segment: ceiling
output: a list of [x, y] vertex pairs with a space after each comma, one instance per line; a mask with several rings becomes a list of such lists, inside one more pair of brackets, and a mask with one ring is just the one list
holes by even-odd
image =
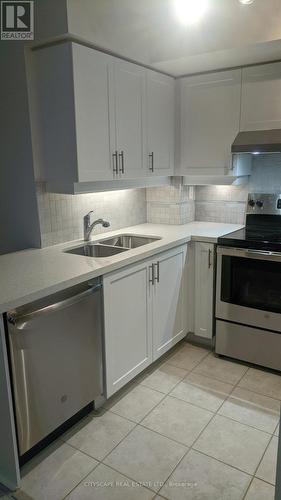
[[208, 0], [209, 5], [208, 10], [201, 21], [192, 25], [184, 25], [176, 18], [174, 0], [67, 0], [68, 16], [68, 31], [110, 51], [176, 76], [217, 69], [273, 60], [281, 59], [281, 0], [256, 0], [250, 5], [241, 5], [238, 0]]

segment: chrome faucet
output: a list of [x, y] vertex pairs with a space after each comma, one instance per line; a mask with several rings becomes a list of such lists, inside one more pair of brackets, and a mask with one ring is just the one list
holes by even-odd
[[84, 240], [89, 242], [91, 233], [95, 226], [100, 224], [104, 227], [109, 227], [110, 225], [110, 223], [109, 222], [104, 220], [105, 219], [98, 219], [96, 220], [92, 223], [90, 223], [90, 217], [92, 212], [93, 214], [93, 211], [90, 211], [89, 213], [85, 215], [83, 219], [84, 223]]

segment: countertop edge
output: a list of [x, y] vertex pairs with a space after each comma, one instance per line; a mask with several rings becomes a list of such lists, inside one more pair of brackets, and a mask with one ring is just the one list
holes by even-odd
[[[132, 255], [126, 253], [120, 254], [120, 258], [115, 262], [102, 263], [101, 267], [94, 269], [90, 269], [87, 272], [81, 271], [81, 273], [54, 283], [31, 291], [23, 294], [13, 300], [11, 293], [9, 300], [0, 302], [0, 315], [14, 308], [22, 306], [31, 302], [61, 291], [72, 286], [80, 284], [88, 280], [99, 277], [150, 258], [156, 255], [178, 246], [183, 245], [191, 241], [203, 242], [216, 244], [219, 236], [197, 234], [192, 234], [193, 227], [189, 234], [177, 236], [174, 234], [167, 237], [163, 236], [163, 241], [159, 240], [146, 246], [139, 253], [139, 248], [130, 251]], [[116, 234], [124, 232], [139, 234], [144, 234], [144, 227], [146, 224], [141, 224], [140, 227], [134, 226], [117, 230]], [[77, 241], [57, 245], [42, 250], [43, 251], [55, 251], [62, 252], [69, 246], [78, 244]], [[222, 231], [224, 235], [244, 226], [233, 224], [235, 228], [230, 224], [223, 224], [229, 227], [229, 231]], [[147, 224], [147, 233], [155, 232], [155, 224]], [[104, 238], [107, 235], [98, 235], [94, 240]], [[28, 249], [23, 252], [39, 251], [41, 249]], [[208, 226], [215, 223], [204, 223]], [[84, 243], [80, 240], [79, 244]]]
[[52, 286], [44, 288], [38, 291], [25, 295], [22, 297], [9, 302], [2, 303], [0, 306], [0, 315], [8, 311], [45, 297], [54, 293], [59, 292], [65, 289], [82, 283], [88, 280], [106, 275], [110, 273], [144, 260], [148, 259], [154, 255], [158, 254], [178, 246], [186, 244], [192, 240], [191, 236], [186, 237], [182, 238], [165, 243], [157, 248], [149, 249], [137, 255], [133, 255], [126, 258], [115, 263], [110, 263], [101, 269], [92, 270], [87, 273], [84, 273], [74, 278], [70, 278]]

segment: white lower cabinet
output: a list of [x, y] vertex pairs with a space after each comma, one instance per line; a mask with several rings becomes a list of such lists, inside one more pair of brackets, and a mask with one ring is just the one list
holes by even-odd
[[104, 318], [105, 340], [106, 394], [108, 398], [133, 378], [152, 362], [151, 319], [151, 290], [149, 286], [149, 268], [147, 262], [141, 263], [104, 276], [103, 282], [104, 288]]
[[186, 254], [186, 246], [184, 247], [179, 247], [158, 257], [154, 265], [155, 273], [155, 286], [152, 287], [152, 301], [153, 305], [152, 310], [153, 354], [153, 360], [155, 360], [163, 354], [179, 341], [187, 332], [185, 328], [184, 315], [184, 295], [183, 291], [184, 281], [184, 269]]
[[185, 318], [184, 301], [184, 270], [186, 255], [186, 245], [161, 253], [150, 259], [104, 276], [104, 334], [106, 385], [106, 396], [109, 397], [127, 383], [187, 334]]
[[211, 340], [213, 332], [213, 311], [214, 289], [214, 245], [210, 243], [200, 242], [195, 242], [195, 289], [194, 306], [195, 310], [194, 319], [194, 334]]

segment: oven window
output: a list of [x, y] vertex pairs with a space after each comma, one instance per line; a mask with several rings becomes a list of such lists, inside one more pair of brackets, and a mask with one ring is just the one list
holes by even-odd
[[257, 259], [252, 259], [230, 256], [222, 256], [221, 300], [226, 302], [243, 306], [267, 311], [281, 313], [281, 263]]

